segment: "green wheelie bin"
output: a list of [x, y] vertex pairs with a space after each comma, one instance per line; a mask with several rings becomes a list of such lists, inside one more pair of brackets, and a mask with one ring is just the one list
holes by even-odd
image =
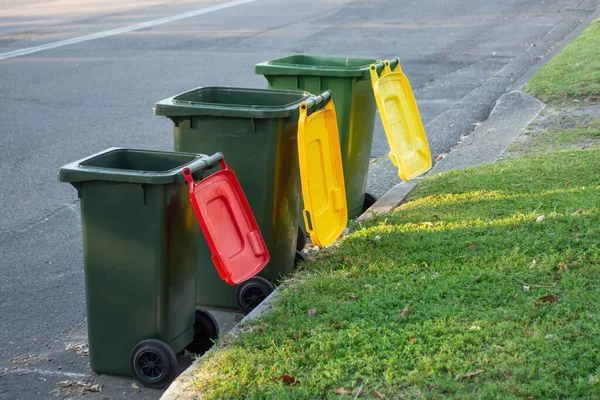
[[214, 149], [221, 150], [234, 169], [264, 238], [271, 260], [259, 275], [239, 285], [227, 285], [219, 277], [214, 268], [205, 268], [212, 262], [206, 241], [200, 236], [199, 245], [200, 256], [197, 295], [197, 305], [207, 307], [226, 309], [240, 309], [248, 313], [274, 290], [273, 282], [293, 268], [294, 264], [302, 258], [302, 253], [296, 250], [299, 232], [298, 225], [301, 190], [298, 159], [297, 138], [299, 106], [310, 99], [324, 99], [306, 92], [222, 87], [201, 87], [158, 102], [153, 109], [154, 115], [167, 117], [174, 122], [174, 151], [196, 152], [201, 149], [210, 152]]
[[[377, 200], [366, 192], [367, 177], [372, 146], [376, 104], [372, 87], [369, 69], [371, 64], [377, 64], [379, 73], [384, 67], [383, 61], [376, 59], [314, 56], [306, 55], [295, 55], [256, 64], [254, 73], [264, 75], [268, 82], [268, 87], [272, 89], [297, 90], [319, 93], [330, 89], [335, 107], [342, 154], [342, 160], [349, 218], [357, 217]], [[390, 67], [394, 68], [398, 61], [394, 60]], [[304, 225], [302, 220], [299, 225]]]
[[209, 157], [201, 154], [180, 153], [112, 148], [59, 168], [59, 180], [74, 185], [80, 198], [89, 350], [91, 369], [99, 373], [133, 376], [146, 387], [157, 388], [165, 386], [175, 377], [178, 370], [176, 355], [193, 342], [196, 313], [196, 278], [198, 258], [196, 244], [199, 232], [187, 185], [181, 171], [187, 166], [197, 178], [207, 169], [218, 164], [223, 155], [219, 153]]

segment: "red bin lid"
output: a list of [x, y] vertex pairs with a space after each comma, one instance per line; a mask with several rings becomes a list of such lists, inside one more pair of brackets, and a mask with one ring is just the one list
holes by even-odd
[[248, 202], [234, 173], [222, 158], [220, 162], [221, 170], [197, 182], [194, 181], [188, 168], [184, 168], [182, 172], [190, 189], [190, 198], [199, 223], [212, 254], [212, 259], [222, 279], [229, 284], [238, 284], [251, 278], [263, 269], [270, 259], [266, 246]]

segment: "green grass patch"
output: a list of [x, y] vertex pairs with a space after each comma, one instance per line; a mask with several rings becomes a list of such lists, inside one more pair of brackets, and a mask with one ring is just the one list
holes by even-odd
[[223, 340], [220, 347], [202, 359], [188, 388], [188, 396], [200, 398], [302, 399], [329, 398], [458, 398], [600, 398], [600, 173], [600, 148], [564, 150], [536, 157], [509, 159], [490, 166], [447, 173], [426, 178], [395, 213], [367, 221], [335, 247], [324, 249], [284, 283], [270, 313], [246, 326], [237, 338]]
[[551, 132], [550, 134], [555, 136], [558, 143], [573, 144], [581, 143], [582, 141], [591, 140], [595, 140], [600, 138], [600, 129], [596, 127], [589, 127], [587, 128], [582, 128], [570, 130], [563, 130], [555, 132]]
[[527, 84], [525, 90], [531, 94], [544, 100], [561, 99], [566, 96], [577, 97], [586, 97], [600, 94], [600, 17], [594, 20], [573, 42], [568, 45], [540, 69]]
[[590, 147], [600, 144], [600, 121], [594, 120], [580, 124], [584, 126], [571, 129], [545, 130], [538, 131], [538, 130], [527, 131], [512, 144], [504, 155], [506, 157], [515, 157], [533, 154], [541, 154], [561, 148]]

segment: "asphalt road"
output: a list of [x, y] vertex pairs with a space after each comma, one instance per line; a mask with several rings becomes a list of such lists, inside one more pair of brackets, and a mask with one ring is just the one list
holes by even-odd
[[[381, 58], [401, 57], [403, 69], [412, 84], [424, 123], [432, 127], [428, 133], [434, 157], [449, 150], [474, 123], [485, 118], [506, 87], [504, 80], [494, 86], [498, 93], [488, 91], [489, 81], [518, 62], [523, 65], [505, 79], [512, 82], [544, 56], [531, 51], [532, 47], [552, 48], [598, 7], [593, 0], [510, 0], [499, 2], [481, 2], [473, 0], [433, 0], [421, 2], [324, 0], [307, 0], [301, 3], [283, 0], [204, 1], [127, 0], [80, 1], [0, 0], [0, 267], [0, 399], [46, 399], [59, 381], [74, 380], [103, 384], [102, 392], [87, 394], [87, 398], [158, 398], [161, 392], [131, 388], [132, 380], [91, 374], [86, 359], [65, 347], [86, 341], [81, 233], [76, 190], [56, 181], [58, 167], [111, 146], [156, 149], [172, 149], [172, 125], [167, 119], [151, 116], [154, 102], [198, 86], [266, 87], [265, 78], [253, 74], [254, 63], [298, 53]], [[439, 129], [448, 110], [462, 109], [464, 129]], [[377, 121], [372, 158], [383, 157], [388, 150], [381, 124]], [[398, 182], [397, 177], [383, 178], [372, 172], [369, 183], [379, 195]], [[126, 28], [150, 21], [152, 26], [135, 30]], [[22, 56], [14, 52], [43, 45]], [[87, 36], [113, 30], [112, 35]], [[488, 96], [476, 96], [478, 88]]]

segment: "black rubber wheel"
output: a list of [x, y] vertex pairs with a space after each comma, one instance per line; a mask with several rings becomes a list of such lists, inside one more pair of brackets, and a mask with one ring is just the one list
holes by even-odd
[[273, 284], [268, 280], [260, 276], [256, 276], [239, 285], [236, 290], [236, 301], [239, 307], [246, 313], [248, 313], [261, 303], [275, 288]]
[[208, 312], [197, 308], [195, 317], [193, 341], [185, 348], [190, 352], [199, 355], [203, 354], [212, 347], [214, 343], [213, 340], [217, 339], [219, 332], [218, 324], [214, 317]]
[[176, 355], [169, 345], [159, 340], [153, 339], [148, 339], [137, 344], [132, 351], [130, 357], [130, 367], [135, 378], [145, 387], [156, 389], [162, 388], [170, 383], [176, 377], [178, 366]]
[[305, 233], [301, 227], [298, 227], [297, 239], [296, 250], [301, 251], [303, 250], [306, 244], [306, 237]]
[[363, 205], [363, 212], [364, 212], [372, 206], [377, 200], [377, 198], [371, 194], [367, 193], [365, 193]]
[[306, 260], [307, 257], [306, 256], [303, 252], [299, 251], [296, 251], [294, 261], [294, 268], [297, 268], [302, 261]]

